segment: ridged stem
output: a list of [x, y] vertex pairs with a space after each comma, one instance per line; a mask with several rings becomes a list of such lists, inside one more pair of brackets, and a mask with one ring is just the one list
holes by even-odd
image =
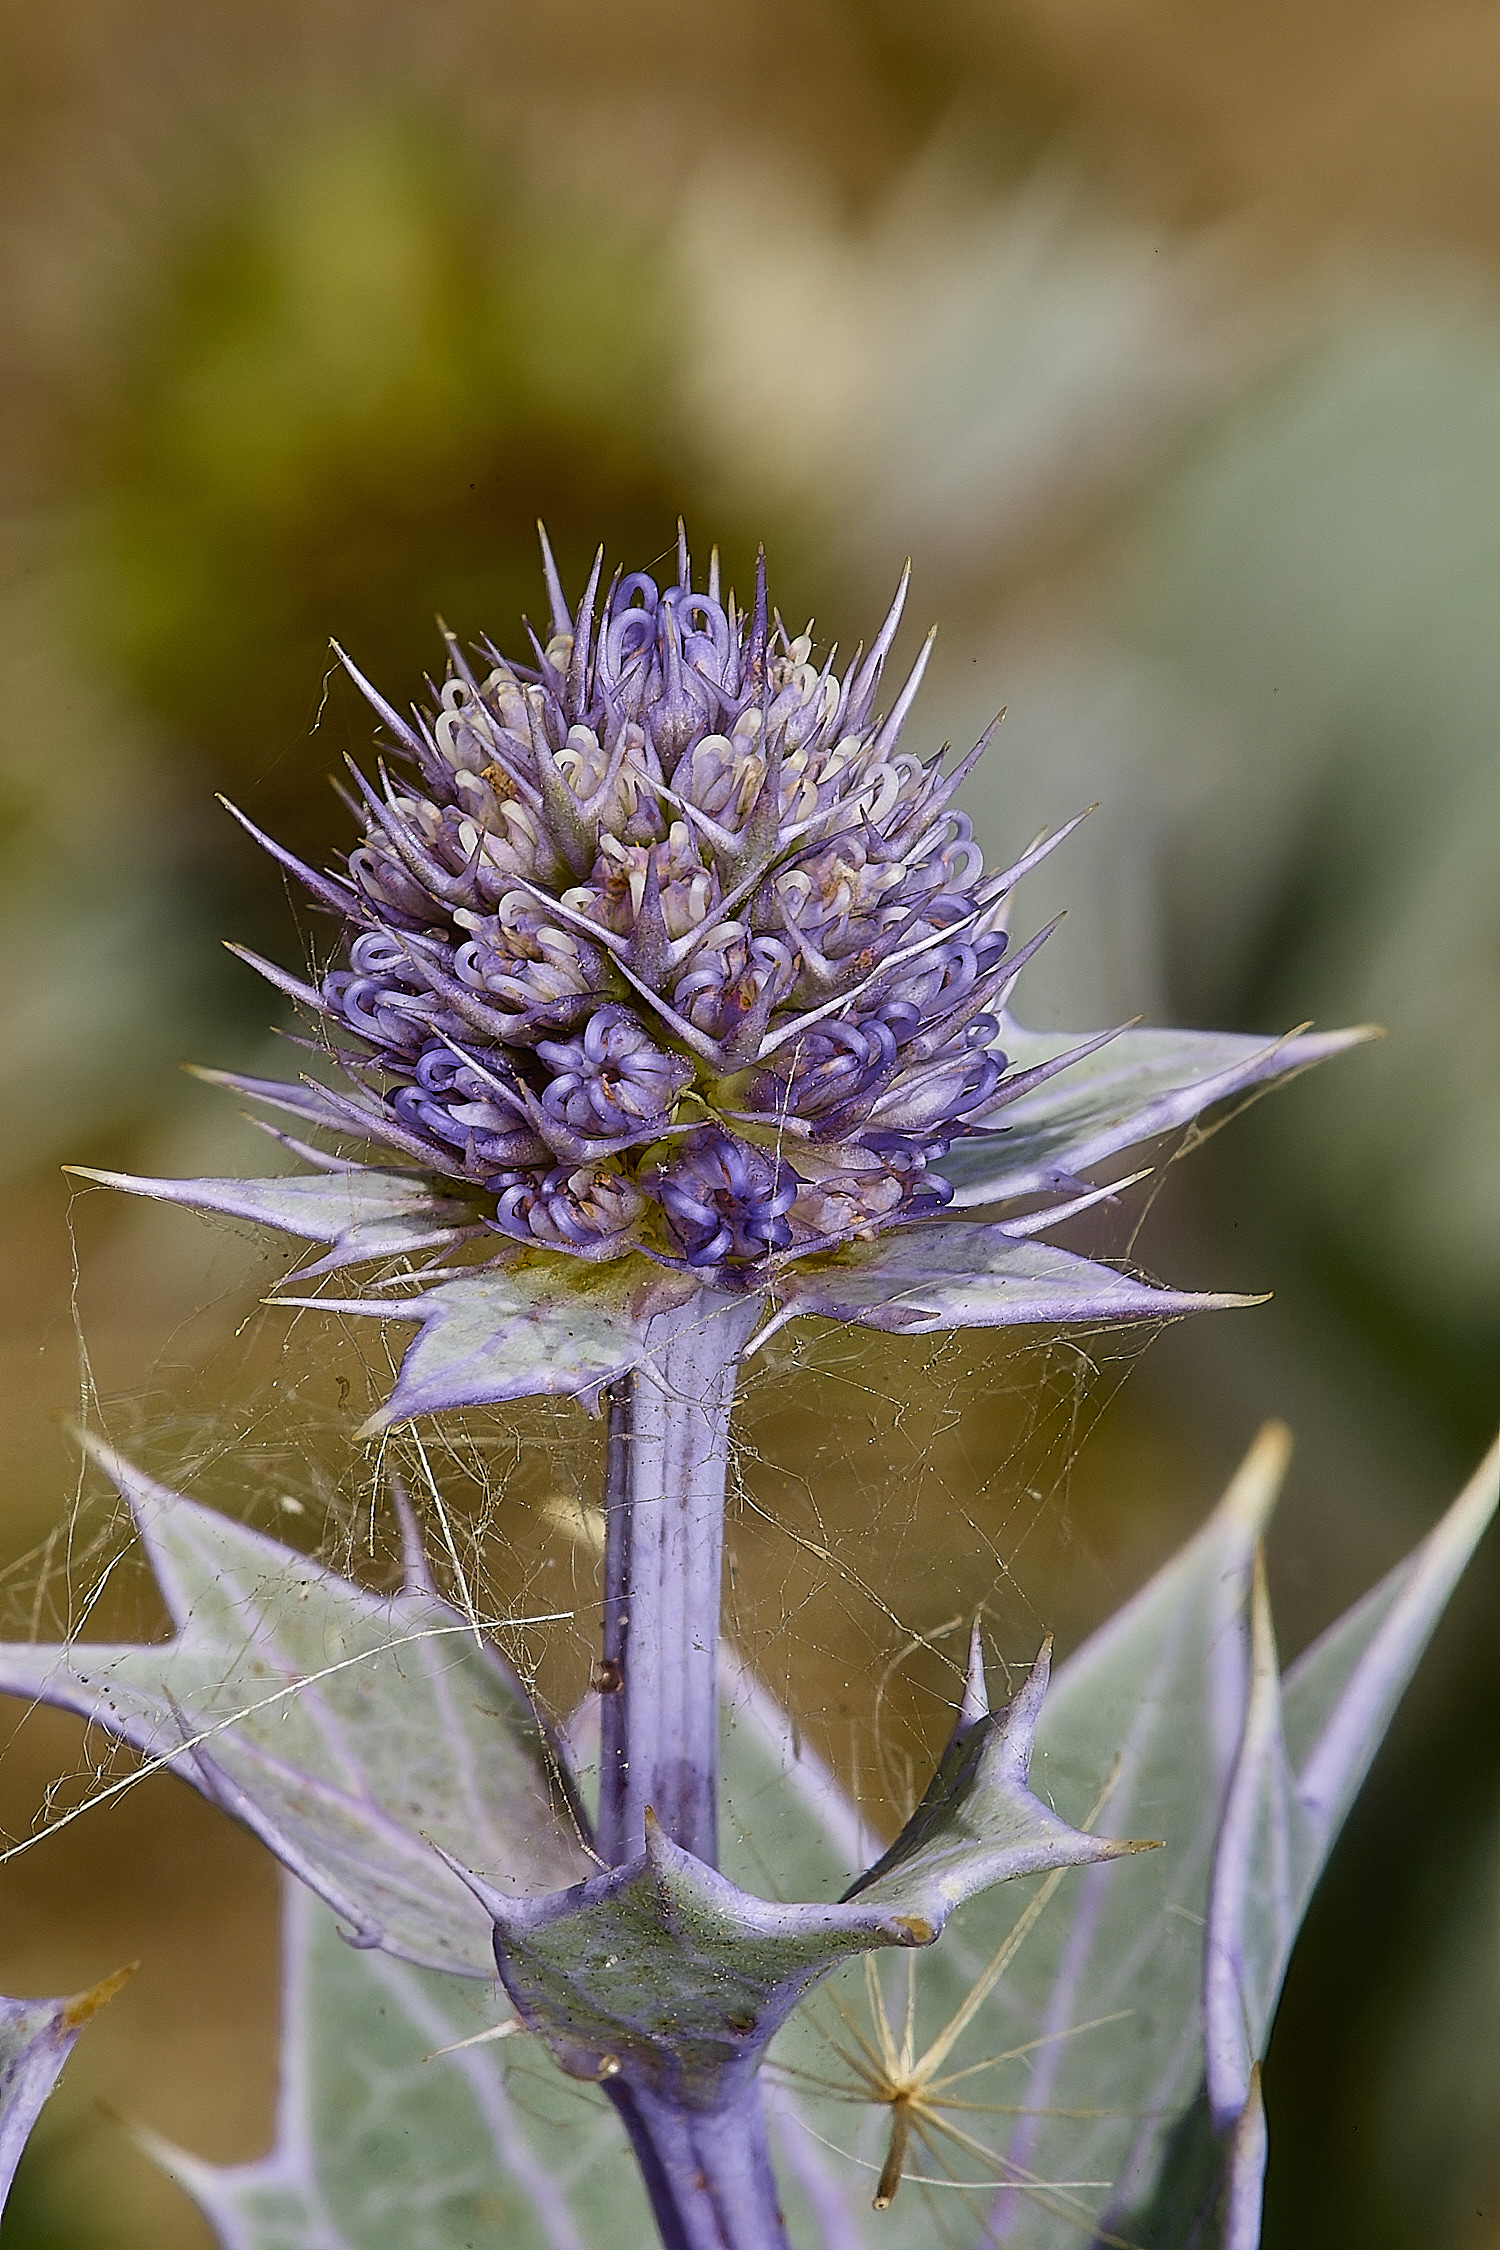
[[[613, 1865], [641, 1855], [648, 1806], [672, 1840], [712, 1866], [717, 1864], [718, 1716], [717, 1665], [729, 1431], [738, 1359], [760, 1315], [757, 1301], [704, 1290], [693, 1302], [652, 1322], [642, 1367], [613, 1389], [609, 1403], [598, 1851]], [[789, 2250], [771, 2163], [759, 2087], [754, 2081], [731, 2105], [710, 2112], [673, 2104], [626, 2075], [606, 2087], [630, 2135], [665, 2250]]]
[[790, 2250], [770, 2158], [760, 2086], [755, 2081], [732, 2106], [706, 2114], [672, 2106], [641, 2090], [613, 2083], [607, 2088], [630, 2136], [665, 2250]]
[[658, 1316], [648, 1332], [646, 1361], [610, 1393], [605, 1508], [605, 1591], [601, 1710], [601, 1782], [597, 1845], [611, 1865], [634, 1859], [644, 1848], [644, 1816], [648, 1806], [671, 1839], [711, 1865], [717, 1865], [717, 1658], [729, 1428], [738, 1359], [758, 1316], [757, 1301], [705, 1290], [686, 1307]]

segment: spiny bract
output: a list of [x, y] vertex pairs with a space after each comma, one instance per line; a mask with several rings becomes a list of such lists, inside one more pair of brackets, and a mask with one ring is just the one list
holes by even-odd
[[720, 592], [717, 554], [699, 591], [681, 538], [676, 582], [663, 587], [643, 571], [617, 578], [599, 603], [602, 549], [577, 612], [570, 615], [543, 535], [552, 634], [522, 666], [484, 642], [477, 672], [452, 638], [438, 709], [408, 724], [349, 666], [399, 745], [407, 774], [358, 775], [366, 832], [344, 875], [319, 875], [270, 846], [353, 931], [346, 961], [315, 988], [255, 963], [320, 1014], [351, 1091], [322, 1097], [357, 1132], [469, 1186], [492, 1228], [529, 1246], [605, 1260], [630, 1249], [737, 1285], [763, 1277], [773, 1260], [828, 1247], [942, 1206], [951, 1191], [933, 1167], [961, 1136], [1068, 1058], [1007, 1079], [995, 1012], [1032, 947], [1011, 955], [999, 921], [1007, 890], [1043, 850], [992, 876], [953, 795], [985, 744], [951, 770], [897, 747], [928, 650], [884, 716], [875, 701], [903, 605], [906, 578], [870, 650], [841, 677], [768, 607], [763, 557], [748, 615]]

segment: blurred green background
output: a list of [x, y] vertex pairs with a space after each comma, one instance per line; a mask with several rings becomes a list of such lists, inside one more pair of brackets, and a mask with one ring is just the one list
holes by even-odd
[[[914, 623], [943, 626], [918, 738], [968, 743], [1003, 701], [1010, 715], [969, 805], [994, 857], [1098, 798], [1102, 808], [1030, 888], [1029, 923], [1071, 910], [1027, 988], [1032, 1018], [1087, 1026], [1132, 1016], [1260, 1030], [1376, 1018], [1391, 1038], [1249, 1113], [1161, 1181], [1137, 1253], [1173, 1281], [1275, 1290], [1266, 1309], [1080, 1355], [807, 1341], [748, 1393], [735, 1629], [873, 1805], [897, 1800], [952, 1700], [943, 1663], [902, 1649], [985, 1598], [1002, 1648], [1025, 1658], [1042, 1623], [1075, 1642], [1190, 1528], [1265, 1414], [1292, 1421], [1300, 1447], [1271, 1562], [1288, 1656], [1430, 1523], [1500, 1420], [1500, 24], [1478, 0], [1187, 6], [1180, 0], [766, 0], [743, 10], [318, 0], [61, 0], [0, 15], [0, 1196], [6, 1630], [57, 1630], [120, 1540], [97, 1494], [80, 1509], [67, 1418], [85, 1411], [199, 1493], [357, 1550], [365, 1465], [350, 1444], [370, 1346], [256, 1312], [279, 1257], [244, 1231], [68, 1192], [64, 1159], [170, 1172], [253, 1166], [267, 1147], [176, 1063], [275, 1067], [266, 994], [216, 943], [230, 935], [299, 965], [307, 944], [280, 881], [212, 802], [218, 788], [310, 856], [346, 838], [330, 778], [371, 729], [328, 652], [333, 635], [402, 703], [437, 661], [435, 619], [512, 644], [538, 597], [533, 521], [544, 513], [571, 585], [601, 537], [628, 568], [663, 554], [680, 511], [741, 582], [763, 537], [783, 612], [852, 647], [911, 552]], [[1500, 2238], [1500, 1559], [1486, 1553], [1460, 1596], [1350, 1826], [1299, 1951], [1273, 2048], [1267, 2250], [1478, 2250]], [[128, 2138], [138, 2121], [224, 2159], [265, 2145], [274, 2077], [274, 1884], [257, 1848], [173, 1783], [153, 1782], [0, 1868], [0, 1990], [71, 1991], [139, 1954], [144, 1971], [91, 2031], [43, 2122], [4, 2224], [15, 2250], [201, 2250], [202, 2224]], [[575, 1625], [526, 1652], [559, 1705], [581, 1684], [595, 1586], [548, 1500], [591, 1474], [591, 1433], [540, 1412], [456, 1446], [449, 1466], [497, 1600], [571, 1587]], [[53, 1775], [80, 1769], [78, 1734], [43, 1715], [24, 1724], [0, 1766], [6, 1834], [29, 1835]], [[124, 1569], [89, 1629], [156, 1628], [149, 1591]], [[810, 1508], [858, 1554], [859, 1580], [807, 1566]]]

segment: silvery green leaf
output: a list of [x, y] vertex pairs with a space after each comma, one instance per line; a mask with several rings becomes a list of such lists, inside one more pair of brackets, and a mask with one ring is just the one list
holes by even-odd
[[[987, 1126], [985, 1137], [958, 1141], [937, 1169], [955, 1186], [954, 1206], [960, 1209], [1032, 1194], [1068, 1184], [1108, 1158], [1164, 1133], [1179, 1129], [1222, 1102], [1295, 1074], [1376, 1034], [1368, 1027], [1265, 1041], [1251, 1036], [1142, 1027], [1122, 1031], [1029, 1093], [972, 1121]], [[1007, 1016], [997, 1038], [1014, 1068], [1027, 1072], [1087, 1043], [1084, 1033], [1032, 1033]]]
[[146, 2146], [199, 2204], [226, 2250], [463, 2250], [480, 2242], [515, 2250], [606, 2250], [651, 2240], [651, 2217], [621, 2127], [599, 2091], [566, 2081], [532, 2040], [512, 2037], [452, 2048], [511, 2018], [503, 1992], [351, 1948], [342, 1942], [335, 1917], [298, 1885], [288, 1884], [284, 1903], [280, 2087], [275, 2145], [255, 2163], [219, 2167], [146, 2135]]
[[1220, 2134], [1233, 2132], [1253, 2094], [1297, 1930], [1335, 1838], [1461, 1572], [1500, 1502], [1500, 1447], [1498, 1443], [1464, 1492], [1426, 1540], [1306, 1653], [1283, 1682], [1262, 1571], [1256, 1570], [1250, 1617], [1251, 1683], [1242, 1738], [1224, 1813], [1208, 1907], [1204, 1972], [1207, 2116]]
[[[990, 2093], [1012, 2112], [959, 2113], [990, 2159], [963, 2150], [949, 2169], [974, 2184], [922, 2191], [919, 2149], [897, 2204], [875, 2218], [868, 2204], [890, 2117], [818, 2089], [851, 2073], [801, 2012], [773, 2052], [772, 2111], [792, 2238], [799, 2250], [928, 2250], [937, 2222], [954, 2244], [1027, 2243], [1058, 2250], [1112, 2233], [1153, 2250], [1193, 2240], [1225, 2250], [1255, 2250], [1266, 2142], [1257, 2063], [1224, 2135], [1210, 2129], [1204, 2080], [1204, 1918], [1230, 1896], [1220, 1868], [1237, 1835], [1276, 1837], [1275, 1821], [1235, 1821], [1235, 1804], [1274, 1805], [1266, 1789], [1269, 1622], [1253, 1593], [1255, 1549], [1285, 1460], [1285, 1438], [1268, 1432], [1199, 1538], [1059, 1673], [1037, 1725], [1036, 1774], [1051, 1795], [1117, 1822], [1128, 1805], [1169, 1837], [1168, 1850], [1126, 1868], [1072, 1870], [951, 2053], [949, 2070], [987, 2066], [957, 2090], [982, 2105]], [[503, 2239], [590, 2249], [646, 2235], [638, 2188], [616, 2127], [593, 2096], [540, 2069], [517, 2100], [515, 2076], [531, 2043], [512, 2039], [425, 2066], [440, 2079], [429, 2108], [398, 2060], [447, 2041], [410, 1997], [425, 1994], [459, 2038], [472, 2027], [479, 1989], [342, 1947], [324, 1923], [322, 2082], [302, 2078], [301, 2138], [286, 2125], [273, 2158], [229, 2173], [169, 2158], [235, 2250], [381, 2250], [386, 2241], [457, 2250], [476, 2221], [475, 2196], [513, 2229]], [[1285, 1684], [1286, 1732], [1325, 1849], [1394, 1700], [1495, 1500], [1494, 1457], [1437, 1533], [1303, 1659]], [[762, 1688], [728, 1656], [724, 1738], [728, 1876], [771, 1893], [834, 1887], [862, 1854], [860, 1820]], [[904, 1957], [917, 1973], [917, 2047], [960, 2009], [1015, 1920], [1013, 1900], [989, 1891], [955, 1914], [940, 1944]], [[531, 2122], [578, 2100], [565, 2144], [578, 2161], [555, 2176], [556, 2126], [527, 2150]], [[881, 1862], [888, 1876], [910, 1867], [921, 1840], [911, 1835]], [[699, 1914], [703, 1885], [667, 1882], [667, 1897]], [[459, 2149], [431, 2170], [413, 2151], [430, 2138]], [[456, 2067], [466, 2076], [461, 2095], [440, 2080]]]
[[1262, 2094], [1260, 2066], [1253, 2066], [1244, 2105], [1229, 2134], [1220, 2201], [1213, 2221], [1217, 2231], [1206, 2234], [1205, 2245], [1214, 2244], [1217, 2250], [1259, 2250], [1263, 2191], [1268, 2151], [1267, 2124]]
[[[986, 2154], [937, 2137], [936, 2156], [914, 2140], [907, 2170], [914, 2179], [940, 2178], [949, 2167], [969, 2190], [905, 2188], [880, 2218], [866, 2217], [891, 2126], [889, 2110], [848, 2100], [860, 2085], [831, 2042], [850, 2048], [847, 2032], [821, 2001], [796, 2017], [771, 2057], [785, 2079], [779, 2145], [822, 2169], [859, 2216], [856, 2240], [900, 2250], [927, 2250], [938, 2220], [966, 2250], [995, 2239], [1035, 2250], [1062, 2250], [1091, 2241], [1117, 2181], [1143, 2167], [1154, 2177], [1162, 2145], [1201, 2085], [1202, 1935], [1218, 1817], [1243, 1718], [1244, 1672], [1239, 1619], [1252, 1556], [1285, 1461], [1285, 1441], [1264, 1440], [1209, 1523], [1177, 1558], [1057, 1672], [1037, 1726], [1032, 1782], [1064, 1816], [1165, 1840], [1165, 1850], [1068, 1875], [943, 2064], [944, 2072], [975, 2071], [953, 2093], [999, 2111], [952, 2116]], [[1010, 1891], [985, 1893], [955, 1915], [940, 1944], [915, 1961], [916, 2043], [919, 2053], [944, 2031], [1013, 1932], [1027, 1900]], [[891, 2022], [904, 2020], [907, 1981], [899, 1968], [884, 1980]], [[846, 1983], [843, 2002], [870, 2037], [864, 1992]]]
[[[420, 1325], [421, 1332], [404, 1356], [391, 1398], [363, 1428], [367, 1436], [421, 1414], [542, 1394], [572, 1396], [591, 1407], [602, 1389], [647, 1357], [650, 1320], [695, 1293], [697, 1282], [632, 1255], [598, 1265], [538, 1252], [439, 1284], [408, 1298], [280, 1298], [285, 1304]], [[801, 1314], [819, 1314], [906, 1333], [960, 1326], [1164, 1318], [1252, 1302], [1246, 1298], [1162, 1290], [1063, 1251], [972, 1221], [933, 1218], [833, 1254], [793, 1261], [776, 1276], [777, 1311], [764, 1333]]]
[[305, 1125], [315, 1125], [347, 1139], [353, 1132], [345, 1094], [330, 1095], [329, 1091], [308, 1077], [297, 1081], [272, 1080], [190, 1064], [186, 1066], [190, 1074], [206, 1083], [239, 1093], [259, 1104], [299, 1118]]
[[24, 2000], [0, 1996], [0, 2211], [4, 2208], [19, 2161], [39, 2114], [84, 2026], [134, 1972], [131, 1967], [113, 1973], [90, 1991], [72, 1997]]
[[1290, 1954], [1318, 1876], [1404, 1690], [1465, 1565], [1500, 1501], [1499, 1445], [1426, 1541], [1303, 1655], [1284, 1680], [1280, 1673], [1263, 1570], [1254, 1569], [1246, 1621], [1249, 1681], [1242, 1732], [1225, 1802], [1207, 1904], [1204, 1964], [1203, 2083], [1152, 2195], [1121, 2219], [1122, 2231], [1136, 2230], [1149, 2250], [1203, 2242], [1213, 2250], [1255, 2250], [1267, 2143], [1258, 2080]]
[[925, 1920], [940, 1930], [949, 1913], [973, 1896], [1008, 1880], [1061, 1868], [1095, 1864], [1151, 1846], [1099, 1838], [1068, 1827], [1028, 1787], [1029, 1764], [1050, 1675], [1050, 1643], [1045, 1645], [1024, 1685], [1003, 1712], [989, 1713], [976, 1629], [965, 1698], [954, 1733], [923, 1798], [892, 1845], [844, 1894]]
[[1195, 1294], [1159, 1288], [1070, 1253], [1011, 1234], [1003, 1226], [938, 1217], [896, 1229], [823, 1258], [793, 1262], [777, 1276], [778, 1324], [799, 1314], [814, 1314], [914, 1335], [954, 1327], [1114, 1321], [1174, 1317], [1194, 1311], [1242, 1306], [1258, 1300], [1232, 1295]]
[[91, 1447], [130, 1504], [176, 1630], [164, 1644], [5, 1644], [0, 1650], [0, 1690], [69, 1708], [182, 1777], [249, 1826], [346, 1920], [355, 1942], [468, 1976], [492, 1975], [488, 1923], [467, 1890], [444, 1869], [433, 1842], [463, 1856], [502, 1891], [529, 1894], [574, 1882], [591, 1867], [560, 1762], [516, 1678], [476, 1625], [419, 1582], [392, 1597], [372, 1594], [272, 1539], [170, 1492], [101, 1447]]
[[993, 1716], [982, 1708], [982, 1677], [972, 1688], [952, 1741], [920, 1806], [893, 1845], [836, 1903], [778, 1902], [756, 1897], [672, 1842], [649, 1817], [642, 1857], [549, 1898], [504, 1898], [476, 1879], [473, 1886], [493, 1915], [500, 1973], [517, 2007], [573, 2075], [619, 2077], [660, 2097], [708, 2110], [733, 2100], [757, 2065], [763, 2048], [801, 1996], [839, 1961], [871, 1948], [928, 1946], [963, 1900], [1014, 1877], [1104, 1861], [1138, 1847], [1073, 1830], [1026, 1786], [1031, 1744], [1049, 1673], [1045, 1651], [1010, 1707]]
[[404, 1356], [392, 1396], [360, 1433], [366, 1436], [425, 1413], [544, 1394], [574, 1396], [591, 1405], [602, 1387], [627, 1373], [645, 1356], [648, 1325], [657, 1312], [692, 1295], [697, 1285], [631, 1256], [599, 1266], [544, 1252], [434, 1286], [415, 1297], [400, 1299], [279, 1299], [287, 1304], [421, 1324], [421, 1331]]
[[[933, 2135], [940, 2162], [913, 2140], [908, 2179], [966, 2178], [970, 2188], [902, 2194], [878, 2221], [861, 2218], [884, 2152], [890, 2112], [859, 2095], [848, 2031], [819, 1999], [792, 2020], [773, 2051], [779, 2147], [840, 2201], [848, 2243], [925, 2250], [939, 2215], [953, 2244], [1067, 2250], [1113, 2237], [1152, 2250], [1255, 2250], [1267, 2147], [1259, 2073], [1291, 1947], [1328, 1849], [1451, 1589], [1497, 1504], [1499, 1448], [1432, 1535], [1280, 1679], [1256, 1553], [1287, 1456], [1284, 1432], [1264, 1433], [1210, 1524], [1155, 1580], [1060, 1669], [1038, 1722], [1033, 1778], [1067, 1817], [1156, 1832], [1167, 1848], [1127, 1867], [1069, 1875], [1028, 1931], [1011, 1894], [988, 1893], [959, 1912], [933, 1951], [914, 1958], [916, 2053], [940, 2036], [1018, 1929], [1023, 1939], [942, 2066], [969, 2075], [951, 2090], [981, 2109], [950, 2114], [969, 2145]], [[825, 1818], [805, 1785], [799, 1797], [835, 1852], [849, 1812]], [[907, 2003], [899, 1969], [883, 2002], [898, 2029]], [[844, 2005], [860, 2019], [865, 1996], [846, 1982]]]
[[1447, 1601], [1496, 1510], [1500, 1481], [1500, 1447], [1497, 1443], [1429, 1537], [1296, 1660], [1282, 1679], [1282, 1724], [1300, 1804], [1312, 1833], [1320, 1869]]
[[[516, 2020], [502, 1989], [419, 1969], [343, 1942], [336, 1919], [300, 1885], [287, 1884], [284, 1900], [280, 2088], [275, 2146], [256, 2162], [222, 2168], [145, 2135], [148, 2147], [200, 2205], [226, 2250], [456, 2250], [484, 2238], [517, 2250], [614, 2250], [650, 2240], [652, 2226], [636, 2165], [618, 2120], [597, 2088], [564, 2078], [536, 2041], [514, 2035], [438, 2052]], [[842, 1889], [863, 1855], [853, 1812], [814, 1756], [793, 1743], [785, 1717], [753, 1676], [726, 1651], [723, 1760], [727, 1864], [744, 1881], [770, 1887]], [[789, 2215], [798, 2250], [825, 2250], [826, 2238], [803, 2191], [805, 2163], [799, 2133], [786, 2165]]]
[[74, 1166], [67, 1168], [80, 1177], [146, 1197], [270, 1225], [309, 1241], [330, 1243], [331, 1251], [314, 1265], [301, 1269], [299, 1279], [368, 1259], [391, 1257], [455, 1243], [476, 1229], [476, 1214], [469, 1204], [436, 1193], [432, 1182], [419, 1175], [361, 1167], [256, 1180], [214, 1178], [163, 1180]]

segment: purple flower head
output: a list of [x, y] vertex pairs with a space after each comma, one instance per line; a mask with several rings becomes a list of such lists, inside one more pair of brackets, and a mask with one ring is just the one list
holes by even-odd
[[553, 1167], [538, 1180], [534, 1174], [523, 1173], [488, 1183], [499, 1191], [493, 1226], [529, 1246], [553, 1248], [593, 1260], [615, 1257], [631, 1246], [648, 1203], [638, 1187], [616, 1167], [601, 1165], [569, 1170], [567, 1166]]
[[643, 1175], [643, 1184], [661, 1206], [671, 1234], [690, 1268], [718, 1267], [729, 1263], [756, 1264], [791, 1245], [794, 1231], [787, 1217], [798, 1197], [800, 1183], [788, 1163], [712, 1125], [690, 1134], [652, 1171]]
[[581, 1038], [563, 1042], [539, 1041], [535, 1053], [556, 1074], [541, 1094], [542, 1106], [551, 1117], [586, 1134], [621, 1142], [661, 1132], [669, 1122], [678, 1097], [693, 1078], [693, 1067], [683, 1058], [655, 1047], [638, 1019], [625, 1008], [610, 1003], [593, 1013]]
[[967, 819], [951, 801], [978, 750], [952, 771], [899, 745], [926, 652], [887, 711], [876, 704], [906, 582], [870, 649], [841, 676], [770, 610], [762, 564], [748, 612], [720, 587], [717, 558], [696, 588], [684, 542], [674, 585], [634, 572], [601, 593], [599, 564], [572, 612], [544, 546], [551, 629], [522, 665], [485, 643], [477, 665], [454, 643], [435, 709], [409, 724], [360, 680], [395, 741], [376, 783], [357, 773], [366, 830], [343, 875], [296, 870], [349, 932], [346, 959], [314, 989], [276, 977], [323, 1013], [334, 1058], [355, 1082], [352, 1097], [329, 1097], [363, 1133], [468, 1186], [489, 1224], [525, 1243], [599, 1259], [630, 1249], [752, 1280], [772, 1259], [830, 1245], [940, 1206], [949, 1190], [931, 1169], [955, 1139], [983, 1129], [1017, 1083], [995, 1045], [999, 1008], [1030, 948], [1010, 952], [999, 918], [1017, 869], [987, 877]]

